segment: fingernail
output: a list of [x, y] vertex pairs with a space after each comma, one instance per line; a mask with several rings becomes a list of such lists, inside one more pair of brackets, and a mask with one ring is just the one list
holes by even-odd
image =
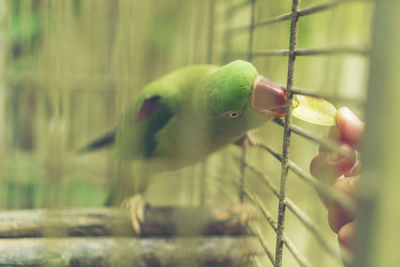
[[353, 121], [355, 121], [359, 122], [360, 120], [348, 107], [344, 107], [340, 109], [342, 110], [341, 111], [344, 116]]
[[339, 147], [338, 148], [335, 152], [332, 152], [329, 158], [330, 160], [335, 161], [339, 160], [340, 159], [345, 155], [346, 155], [346, 153], [348, 149], [346, 145], [344, 144]]
[[341, 157], [340, 153], [338, 152], [332, 152], [329, 157], [329, 160], [334, 161], [338, 161]]

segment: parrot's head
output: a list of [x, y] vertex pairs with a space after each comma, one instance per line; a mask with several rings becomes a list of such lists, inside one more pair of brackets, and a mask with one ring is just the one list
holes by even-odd
[[207, 107], [211, 113], [212, 120], [223, 127], [228, 126], [233, 130], [236, 128], [243, 130], [247, 130], [258, 127], [267, 121], [284, 115], [286, 99], [286, 92], [277, 85], [266, 78], [260, 75], [252, 64], [241, 60], [236, 60], [222, 67], [213, 73], [209, 81], [209, 85], [207, 91]]

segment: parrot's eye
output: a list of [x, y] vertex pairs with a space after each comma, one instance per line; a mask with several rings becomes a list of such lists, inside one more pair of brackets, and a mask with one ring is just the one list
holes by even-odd
[[228, 111], [227, 113], [226, 111], [226, 116], [233, 119], [236, 118], [238, 118], [241, 114], [241, 112], [239, 111]]

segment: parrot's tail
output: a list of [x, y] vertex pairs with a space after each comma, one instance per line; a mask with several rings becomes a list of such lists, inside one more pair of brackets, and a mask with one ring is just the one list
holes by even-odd
[[77, 152], [78, 156], [79, 154], [83, 154], [95, 150], [106, 147], [113, 144], [115, 139], [115, 131], [112, 132], [107, 134], [91, 142], [78, 150]]

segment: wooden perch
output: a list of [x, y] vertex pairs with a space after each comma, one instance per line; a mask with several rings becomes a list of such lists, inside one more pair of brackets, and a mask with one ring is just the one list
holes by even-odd
[[192, 238], [108, 238], [99, 237], [85, 238], [38, 238], [4, 239], [0, 241], [0, 266], [56, 266], [60, 267], [69, 266], [77, 266], [81, 267], [92, 266], [100, 267], [105, 266], [136, 266], [157, 267], [188, 266], [227, 267], [236, 266], [240, 267], [249, 266], [251, 256], [260, 255], [262, 251], [256, 238], [252, 237], [226, 237]]
[[[0, 237], [5, 238], [39, 237], [74, 236], [134, 236], [134, 232], [132, 228], [130, 215], [128, 211], [123, 209], [113, 208], [90, 209], [75, 209], [55, 211], [43, 210], [31, 210], [9, 211], [0, 212]], [[141, 225], [141, 236], [163, 236], [186, 235], [238, 235], [245, 233], [245, 226], [251, 214], [250, 209], [245, 206], [225, 207], [151, 207], [149, 206], [145, 208], [145, 215], [144, 220]]]

